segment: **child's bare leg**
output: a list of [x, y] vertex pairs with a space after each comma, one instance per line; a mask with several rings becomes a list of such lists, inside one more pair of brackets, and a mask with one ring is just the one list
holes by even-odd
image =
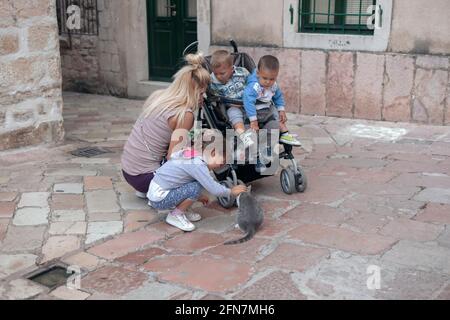
[[281, 122], [280, 120], [280, 133], [284, 133], [289, 131], [289, 129], [288, 129], [286, 124]]
[[[193, 182], [185, 185], [181, 187], [171, 191], [166, 197], [167, 201], [165, 206], [170, 206], [171, 203], [175, 204], [181, 201], [172, 212], [167, 215], [166, 221], [167, 223], [180, 229], [184, 231], [192, 231], [196, 228], [186, 216], [187, 211], [192, 205], [199, 197], [202, 191], [202, 187], [199, 182]], [[195, 221], [201, 220], [201, 215], [200, 218], [196, 217]]]
[[182, 202], [176, 207], [177, 209], [183, 212], [187, 212], [187, 211], [194, 203], [194, 201], [189, 199], [187, 199]]
[[227, 112], [228, 117], [230, 122], [232, 123], [233, 127], [238, 135], [240, 135], [245, 132], [244, 120], [243, 113], [241, 109], [241, 108], [234, 107], [230, 107]]
[[237, 134], [239, 135], [245, 132], [245, 128], [244, 123], [240, 122], [235, 124], [234, 128]]
[[256, 138], [251, 131], [246, 131], [245, 127], [243, 122], [239, 122], [234, 125], [234, 128], [238, 136], [243, 143], [246, 148], [249, 147], [254, 144]]

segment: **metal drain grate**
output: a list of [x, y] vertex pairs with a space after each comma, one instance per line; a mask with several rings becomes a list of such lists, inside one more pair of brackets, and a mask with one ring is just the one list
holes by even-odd
[[51, 290], [66, 284], [68, 279], [75, 273], [69, 272], [66, 267], [59, 266], [53, 266], [46, 269], [34, 272], [33, 274], [27, 277], [27, 279], [42, 285], [51, 289]]
[[111, 153], [113, 152], [105, 148], [91, 147], [87, 147], [85, 148], [81, 148], [71, 152], [71, 154], [77, 157], [85, 157], [89, 158], [97, 156], [103, 154], [107, 153]]

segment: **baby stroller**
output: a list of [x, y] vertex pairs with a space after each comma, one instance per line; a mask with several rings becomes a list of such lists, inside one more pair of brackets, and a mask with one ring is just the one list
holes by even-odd
[[[201, 123], [202, 129], [215, 129], [220, 131], [225, 138], [227, 131], [233, 129], [231, 124], [228, 120], [226, 106], [230, 104], [243, 106], [243, 100], [237, 100], [215, 95], [209, 92], [207, 92], [203, 107], [198, 114], [197, 123]], [[307, 178], [302, 168], [297, 162], [292, 154], [293, 146], [285, 144], [281, 144], [279, 155], [279, 159], [285, 159], [290, 161], [290, 165], [281, 171], [280, 180], [282, 190], [287, 194], [292, 194], [296, 192], [304, 192], [307, 187]], [[256, 170], [255, 164], [251, 164], [247, 162], [244, 164], [237, 163], [229, 164], [219, 170], [214, 171], [217, 181], [228, 188], [241, 184], [245, 184], [267, 177]], [[230, 43], [234, 50], [232, 54], [234, 58], [234, 65], [246, 68], [251, 74], [256, 67], [252, 58], [246, 53], [239, 52], [236, 42], [231, 39]], [[219, 197], [218, 200], [221, 206], [225, 208], [230, 208], [236, 205], [236, 200], [232, 197]], [[207, 56], [205, 68], [212, 73], [210, 64], [211, 56]], [[262, 129], [266, 121], [262, 120], [259, 124]]]

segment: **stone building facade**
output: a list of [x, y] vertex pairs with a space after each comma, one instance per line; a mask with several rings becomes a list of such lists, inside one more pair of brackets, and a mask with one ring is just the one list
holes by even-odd
[[64, 134], [63, 128], [60, 59], [55, 3], [53, 0], [0, 0], [0, 151], [8, 149], [41, 143], [62, 141]]
[[119, 96], [127, 96], [126, 84], [125, 79], [126, 72], [123, 61], [121, 64], [119, 53], [120, 42], [118, 29], [122, 28], [119, 18], [121, 5], [120, 1], [108, 0], [97, 0], [98, 20], [98, 34], [92, 35], [70, 35], [62, 35], [60, 38], [62, 63], [63, 85], [63, 90], [70, 90], [82, 92], [95, 93]]
[[[91, 35], [58, 35], [56, 0], [0, 0], [0, 150], [44, 142], [59, 141], [63, 138], [61, 89], [128, 97], [145, 98], [157, 89], [167, 87], [169, 80], [156, 79], [151, 66], [156, 44], [149, 6], [156, 4], [158, 10], [165, 7], [169, 18], [181, 14], [169, 2], [195, 10], [196, 36], [201, 51], [208, 53], [223, 47], [232, 38], [257, 61], [264, 54], [273, 54], [279, 57], [282, 64], [279, 80], [287, 98], [289, 111], [304, 114], [443, 125], [450, 125], [449, 57], [450, 53], [450, 1], [438, 0], [425, 4], [420, 0], [376, 0], [376, 4], [382, 8], [382, 22], [372, 36], [303, 33], [298, 26], [301, 19], [299, 11], [304, 0], [170, 0], [95, 0], [98, 17], [98, 33]], [[170, 50], [159, 54], [163, 56], [173, 54]]]
[[[382, 26], [370, 36], [324, 34], [305, 34], [298, 31], [298, 10], [302, 0], [226, 0], [196, 0], [199, 48], [206, 53], [225, 46], [230, 38], [236, 39], [242, 51], [249, 53], [256, 61], [264, 54], [274, 54], [280, 58], [282, 65], [279, 80], [287, 97], [289, 111], [309, 115], [323, 115], [340, 117], [446, 125], [450, 124], [449, 74], [450, 36], [450, 1], [437, 0], [425, 5], [421, 0], [377, 0], [383, 11]], [[148, 43], [147, 10], [148, 1], [143, 0], [129, 1], [98, 0], [100, 29], [99, 36], [75, 39], [73, 50], [62, 49], [64, 87], [128, 97], [146, 97], [156, 89], [166, 86], [164, 82], [151, 80], [148, 62], [151, 49]]]
[[[227, 2], [212, 0], [210, 9], [211, 51], [226, 43], [230, 36], [242, 44], [242, 50], [248, 52], [256, 59], [265, 54], [273, 54], [279, 57], [282, 64], [280, 81], [286, 93], [290, 111], [308, 115], [323, 115], [350, 118], [407, 122], [441, 125], [450, 125], [450, 87], [449, 82], [450, 28], [450, 1], [439, 0], [428, 3], [418, 0], [377, 0], [383, 10], [383, 26], [371, 36], [320, 34], [303, 34], [299, 32], [296, 9], [291, 22], [290, 10], [299, 8], [299, 0], [258, 1], [254, 0], [245, 1], [231, 0]], [[256, 11], [255, 20], [246, 18], [247, 12]]]
[[148, 70], [148, 51], [146, 13], [147, 0], [126, 0], [122, 1], [110, 0], [96, 0], [98, 19], [98, 34], [90, 35], [71, 35], [71, 39], [66, 35], [60, 35], [61, 57], [62, 63], [63, 89], [91, 93], [103, 94], [124, 97], [145, 97], [156, 89], [166, 87], [165, 83], [150, 84]]

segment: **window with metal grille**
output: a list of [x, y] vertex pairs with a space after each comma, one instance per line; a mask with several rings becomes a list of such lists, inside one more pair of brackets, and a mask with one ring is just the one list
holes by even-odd
[[59, 33], [61, 35], [65, 34], [78, 35], [98, 35], [98, 13], [97, 0], [57, 0], [56, 5]]
[[376, 4], [376, 0], [302, 0], [300, 3], [300, 8], [299, 12], [300, 16], [299, 22], [300, 24], [299, 28], [301, 32], [310, 33], [354, 34], [363, 35], [374, 35], [374, 28], [369, 28], [368, 20], [373, 27], [373, 19], [368, 19], [376, 12], [368, 8], [374, 9]]

